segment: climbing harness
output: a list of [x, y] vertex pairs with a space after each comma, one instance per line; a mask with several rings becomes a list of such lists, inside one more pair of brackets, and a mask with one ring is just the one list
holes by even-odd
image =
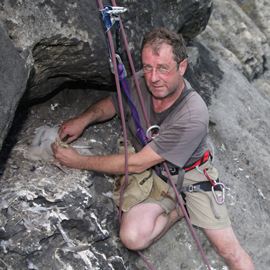
[[[226, 189], [224, 184], [222, 183], [217, 182], [219, 181], [212, 181], [207, 172], [207, 169], [203, 169], [205, 170], [203, 171], [205, 175], [211, 184], [211, 189], [216, 201], [219, 205], [222, 205], [225, 201], [225, 191]], [[219, 188], [222, 192], [222, 199], [220, 202], [219, 199], [217, 197], [215, 190]]]
[[[194, 163], [183, 167], [184, 171], [187, 172], [193, 169], [197, 168], [198, 171], [202, 173], [204, 172], [200, 171], [199, 166], [203, 165], [205, 163], [210, 159], [208, 158], [212, 158], [212, 157], [209, 150], [208, 150], [204, 153], [203, 157]], [[171, 167], [169, 168], [171, 175], [178, 175], [179, 171], [179, 167]], [[166, 169], [160, 165], [159, 170], [163, 171]]]
[[220, 217], [215, 209], [212, 199], [208, 193], [206, 192], [212, 190], [214, 195], [215, 199], [218, 200], [217, 196], [215, 192], [217, 190], [222, 191], [221, 187], [219, 185], [216, 190], [214, 190], [212, 185], [210, 182], [206, 181], [192, 185], [187, 186], [189, 187], [183, 187], [181, 188], [181, 192], [188, 192], [192, 193], [195, 192], [199, 192], [205, 195], [209, 198], [211, 208], [214, 214], [217, 219], [220, 219]]
[[[106, 30], [106, 35], [108, 43], [110, 58], [110, 67], [115, 76], [116, 85], [121, 118], [123, 130], [125, 153], [125, 180], [122, 186], [121, 190], [119, 208], [119, 222], [121, 223], [121, 208], [123, 193], [128, 180], [128, 155], [127, 138], [121, 94], [121, 91], [119, 81], [120, 81], [125, 92], [129, 100], [136, 126], [138, 135], [141, 140], [143, 146], [160, 134], [161, 130], [160, 127], [161, 123], [157, 125], [151, 126], [147, 115], [140, 89], [136, 75], [131, 55], [129, 50], [127, 41], [119, 13], [124, 13], [127, 9], [121, 7], [117, 7], [115, 0], [112, 0], [112, 6], [102, 6], [102, 0], [98, 0], [98, 2], [101, 14]], [[139, 115], [136, 108], [131, 99], [130, 93], [126, 79], [125, 69], [123, 64], [119, 55], [115, 53], [114, 46], [110, 29], [116, 22], [117, 28], [122, 30], [121, 32], [127, 55], [139, 98], [141, 104], [143, 115], [145, 119], [147, 127], [147, 132], [145, 133], [140, 123]], [[196, 242], [204, 260], [209, 270], [211, 269], [189, 218], [175, 185], [166, 162], [164, 162], [163, 165], [177, 197], [180, 206], [188, 223], [188, 224]], [[178, 105], [185, 96], [181, 95], [179, 99], [172, 105], [170, 109], [163, 118], [161, 122], [166, 118], [169, 113]], [[154, 270], [150, 263], [146, 259], [140, 251], [139, 254], [149, 267]], [[152, 130], [159, 130], [155, 135], [152, 136]], [[117, 37], [117, 43], [120, 47], [119, 37]], [[186, 95], [194, 89], [191, 89]]]
[[[207, 150], [201, 159], [194, 163], [190, 165], [183, 168], [185, 172], [191, 171], [191, 170], [195, 169], [199, 172], [205, 175], [208, 181], [201, 182], [191, 185], [187, 187], [182, 187], [183, 179], [182, 179], [181, 183], [177, 183], [178, 190], [181, 194], [185, 201], [185, 196], [184, 192], [188, 192], [191, 193], [195, 192], [199, 192], [205, 195], [209, 198], [211, 208], [216, 218], [220, 220], [220, 217], [215, 209], [212, 199], [207, 192], [212, 192], [214, 197], [217, 204], [222, 205], [225, 201], [225, 194], [226, 188], [224, 184], [219, 182], [219, 178], [213, 181], [208, 174], [213, 166], [211, 161], [212, 157], [209, 150]], [[171, 175], [179, 175], [179, 168], [171, 167], [169, 170]], [[209, 160], [210, 162], [210, 167], [201, 171], [199, 167]], [[160, 174], [160, 177], [166, 182], [168, 182], [168, 178]], [[165, 167], [158, 167], [158, 170], [165, 171]], [[222, 193], [221, 195], [217, 195], [216, 191], [221, 191]], [[222, 196], [222, 200], [219, 200], [218, 196]], [[181, 177], [184, 178], [184, 175]]]

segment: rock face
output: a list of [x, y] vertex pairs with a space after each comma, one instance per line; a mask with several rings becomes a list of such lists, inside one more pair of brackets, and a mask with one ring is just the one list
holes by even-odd
[[[67, 89], [43, 103], [17, 113], [10, 135], [1, 152], [0, 245], [3, 251], [0, 255], [0, 266], [9, 269], [130, 269], [134, 270], [149, 269], [137, 253], [131, 252], [123, 247], [118, 237], [117, 208], [105, 194], [113, 188], [112, 176], [64, 168], [64, 171], [45, 163], [32, 163], [22, 157], [34, 135], [35, 129], [45, 124], [52, 126], [77, 115], [98, 99], [110, 93], [103, 91], [93, 91], [94, 86], [106, 88], [113, 85], [113, 77], [109, 75], [106, 46], [101, 23], [96, 17], [96, 26], [92, 27], [87, 18], [97, 9], [97, 4], [92, 1], [84, 5], [68, 1], [56, 3], [52, 1], [25, 3], [13, 1], [2, 1], [1, 16], [7, 18], [3, 27], [4, 42], [14, 49], [9, 59], [23, 58], [25, 62], [10, 61], [20, 69], [14, 77], [20, 81], [16, 84], [10, 79], [9, 89], [21, 89], [13, 100], [15, 108], [19, 100], [25, 104], [34, 98], [40, 98], [58, 87], [67, 88], [67, 82], [87, 80], [82, 90]], [[268, 176], [270, 156], [269, 118], [270, 113], [269, 58], [269, 26], [266, 21], [270, 5], [262, 1], [236, 0], [215, 0], [207, 28], [202, 32], [212, 3], [204, 1], [164, 1], [139, 4], [135, 1], [124, 1], [118, 5], [128, 6], [132, 11], [122, 16], [126, 28], [130, 47], [136, 63], [139, 58], [138, 46], [142, 34], [157, 25], [165, 25], [172, 30], [184, 32], [188, 41], [188, 67], [186, 77], [207, 103], [210, 116], [210, 138], [215, 165], [219, 171], [220, 179], [226, 186], [226, 201], [235, 234], [244, 248], [251, 256], [257, 269], [269, 269], [269, 197]], [[185, 220], [176, 224], [158, 241], [142, 252], [155, 269], [205, 269], [204, 263]], [[91, 150], [80, 150], [82, 154], [109, 154], [115, 152], [115, 142], [122, 135], [119, 119], [115, 118], [108, 122], [89, 127], [74, 144], [91, 145]], [[194, 228], [212, 269], [229, 269], [225, 262], [219, 257], [204, 235], [201, 229]], [[196, 16], [194, 9], [205, 13], [205, 20], [198, 24], [194, 31], [190, 31], [194, 25], [186, 18], [169, 16], [170, 12], [181, 12], [186, 7], [185, 17], [189, 12]], [[15, 16], [18, 6], [36, 15], [24, 17]], [[40, 31], [34, 31], [29, 25], [31, 17]], [[89, 33], [99, 40], [90, 42]], [[11, 119], [15, 109], [9, 107], [9, 114]], [[38, 13], [38, 6], [47, 11]], [[66, 55], [73, 54], [69, 63]], [[58, 24], [58, 18], [62, 18], [64, 23]], [[9, 42], [8, 36], [12, 38], [13, 44]], [[78, 21], [85, 27], [78, 27]], [[23, 90], [27, 89], [22, 100]], [[144, 28], [139, 27], [143, 22]]]
[[0, 44], [1, 48], [0, 53], [0, 71], [1, 77], [0, 90], [0, 107], [1, 111], [0, 136], [0, 144], [2, 147], [3, 140], [6, 136], [8, 132], [14, 117], [14, 113], [23, 94], [26, 88], [27, 81], [28, 75], [28, 69], [25, 65], [25, 62], [22, 58], [12, 42], [11, 41], [6, 32], [0, 25]]

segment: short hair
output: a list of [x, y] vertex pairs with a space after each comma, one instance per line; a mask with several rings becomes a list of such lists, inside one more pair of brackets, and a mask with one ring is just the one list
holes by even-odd
[[147, 46], [152, 46], [153, 49], [156, 54], [158, 54], [161, 47], [164, 43], [171, 45], [174, 56], [174, 60], [176, 61], [178, 65], [185, 59], [186, 59], [186, 46], [185, 41], [182, 35], [180, 34], [175, 33], [166, 29], [162, 27], [157, 27], [159, 28], [155, 28], [152, 32], [147, 33], [144, 37], [142, 42], [141, 51]]

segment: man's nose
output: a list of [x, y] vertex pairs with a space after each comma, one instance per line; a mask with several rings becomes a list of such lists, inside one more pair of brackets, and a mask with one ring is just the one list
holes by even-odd
[[159, 75], [157, 71], [155, 70], [157, 69], [153, 69], [151, 72], [151, 81], [154, 82], [155, 82], [159, 80]]

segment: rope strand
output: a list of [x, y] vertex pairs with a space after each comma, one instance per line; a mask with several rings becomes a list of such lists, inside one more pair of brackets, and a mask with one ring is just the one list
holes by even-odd
[[203, 250], [197, 236], [189, 218], [188, 215], [177, 190], [167, 165], [166, 162], [163, 162], [163, 165], [169, 178], [169, 179], [174, 190], [180, 205], [183, 212], [185, 216], [191, 231], [196, 242], [198, 246], [204, 260], [209, 270], [211, 270], [210, 266], [207, 260]]

